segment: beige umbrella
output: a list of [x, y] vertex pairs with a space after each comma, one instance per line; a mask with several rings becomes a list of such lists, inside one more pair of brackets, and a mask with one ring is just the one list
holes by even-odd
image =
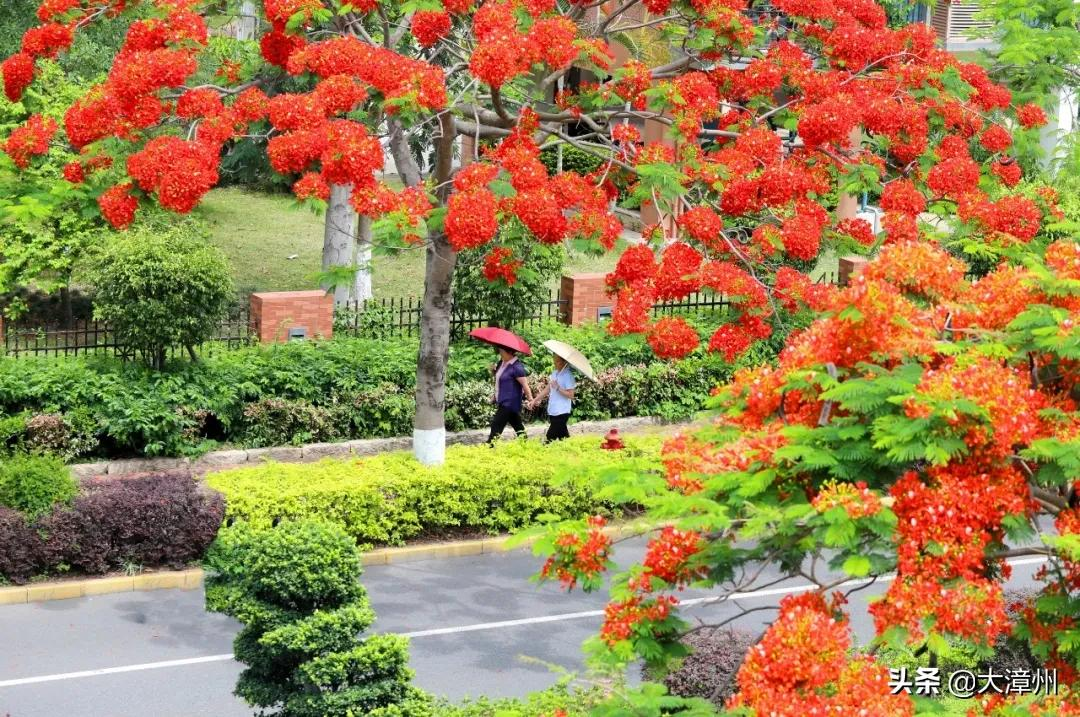
[[561, 357], [571, 366], [593, 381], [597, 380], [590, 363], [584, 355], [575, 348], [563, 342], [555, 340], [543, 341], [543, 345], [553, 353]]

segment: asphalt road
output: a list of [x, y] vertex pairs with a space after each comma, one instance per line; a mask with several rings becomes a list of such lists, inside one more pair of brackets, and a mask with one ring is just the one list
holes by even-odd
[[[239, 717], [253, 713], [230, 693], [241, 667], [230, 658], [231, 642], [238, 625], [228, 617], [204, 612], [202, 591], [168, 591], [126, 593], [63, 601], [0, 607], [0, 717]], [[581, 642], [599, 629], [605, 594], [562, 593], [555, 585], [538, 586], [528, 580], [540, 563], [526, 551], [370, 567], [363, 577], [379, 619], [373, 629], [410, 635], [412, 663], [420, 687], [455, 700], [471, 695], [518, 696], [551, 685], [558, 677], [537, 660], [575, 670], [582, 668]], [[782, 594], [805, 589], [797, 579], [740, 597], [737, 603], [692, 605], [685, 614], [706, 619], [731, 615], [744, 608], [775, 604]], [[865, 598], [885, 590], [882, 584], [858, 592], [851, 605], [853, 625], [860, 639], [868, 639], [874, 630], [865, 610]], [[1015, 564], [1012, 587], [1028, 584], [1037, 565], [1030, 558]], [[643, 541], [623, 543], [616, 554], [620, 563], [641, 558]], [[774, 611], [751, 612], [738, 623], [752, 629], [767, 623]], [[686, 591], [683, 600], [700, 601], [707, 593]]]

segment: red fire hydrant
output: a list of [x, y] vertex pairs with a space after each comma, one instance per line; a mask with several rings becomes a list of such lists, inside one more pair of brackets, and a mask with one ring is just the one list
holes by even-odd
[[603, 441], [601, 448], [608, 450], [620, 450], [626, 448], [619, 436], [617, 429], [613, 428], [607, 433], [604, 443]]

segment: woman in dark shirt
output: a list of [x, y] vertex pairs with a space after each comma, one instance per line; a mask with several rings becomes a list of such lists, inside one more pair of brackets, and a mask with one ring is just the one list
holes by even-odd
[[491, 430], [488, 441], [489, 444], [501, 435], [507, 424], [513, 428], [519, 438], [525, 436], [525, 430], [521, 415], [524, 395], [531, 403], [533, 399], [532, 392], [527, 380], [525, 368], [517, 358], [515, 352], [499, 346], [498, 351], [501, 361], [493, 370], [494, 374], [496, 412], [491, 423]]

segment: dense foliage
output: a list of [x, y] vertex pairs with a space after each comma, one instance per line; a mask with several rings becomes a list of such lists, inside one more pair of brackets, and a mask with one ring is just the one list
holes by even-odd
[[97, 480], [85, 483], [69, 505], [58, 503], [49, 511], [32, 520], [17, 512], [0, 507], [0, 578], [19, 583], [37, 575], [74, 571], [83, 574], [102, 574], [112, 571], [161, 567], [182, 568], [199, 559], [214, 539], [222, 520], [224, 507], [221, 497], [202, 488], [186, 473], [166, 473]]
[[362, 572], [359, 552], [352, 538], [339, 527], [314, 521], [284, 522], [269, 530], [252, 531], [241, 525], [225, 529], [206, 560], [210, 574], [206, 589], [207, 609], [228, 614], [244, 624], [234, 641], [235, 658], [247, 666], [238, 679], [236, 694], [253, 706], [283, 717], [316, 717], [401, 714], [382, 711], [414, 698], [406, 639], [388, 634], [361, 636], [376, 619], [359, 579]]
[[169, 348], [183, 348], [193, 352], [194, 347], [215, 335], [233, 300], [233, 289], [230, 269], [222, 253], [210, 245], [190, 238], [185, 233], [158, 229], [131, 232], [112, 239], [94, 258], [90, 279], [96, 290], [94, 301], [94, 318], [108, 323], [120, 343], [141, 355], [144, 361], [155, 369], [163, 369]]
[[[617, 662], [636, 654], [656, 663], [683, 651], [678, 638], [683, 629], [671, 592], [687, 584], [753, 591], [754, 580], [742, 580], [743, 568], [765, 559], [820, 586], [816, 592], [782, 599], [779, 615], [737, 673], [738, 692], [726, 705], [793, 715], [815, 708], [846, 709], [858, 704], [880, 715], [912, 715], [918, 703], [884, 689], [887, 664], [878, 658], [848, 658], [851, 636], [842, 605], [853, 587], [826, 596], [838, 580], [896, 573], [883, 599], [870, 605], [879, 643], [945, 656], [961, 645], [982, 660], [1011, 636], [1026, 642], [1032, 654], [1057, 671], [1059, 684], [1075, 687], [1080, 668], [1080, 651], [1072, 637], [1080, 540], [1080, 514], [1072, 497], [1080, 477], [1080, 416], [1076, 409], [1080, 344], [1080, 242], [1047, 237], [1013, 249], [1013, 259], [972, 284], [961, 279], [966, 267], [931, 243], [911, 241], [885, 247], [850, 287], [820, 296], [820, 318], [789, 339], [777, 365], [742, 370], [717, 395], [718, 420], [708, 428], [670, 440], [663, 449], [664, 470], [658, 474], [612, 479], [607, 489], [674, 521], [651, 538], [643, 562], [615, 579], [597, 652]], [[596, 556], [606, 549], [584, 521], [564, 526], [579, 537], [545, 544], [560, 570], [547, 575], [591, 587], [599, 584]], [[1047, 558], [1036, 574], [1044, 588], [1009, 615], [1002, 588], [1012, 572], [1007, 559], [1028, 554]], [[1077, 693], [1064, 689], [1056, 696], [985, 703], [985, 714], [1077, 714]], [[1039, 533], [1038, 515], [1049, 515], [1055, 531]], [[777, 664], [800, 670], [796, 679], [782, 678]]]
[[227, 520], [240, 520], [256, 527], [268, 527], [282, 520], [321, 518], [340, 524], [355, 540], [364, 545], [398, 545], [407, 540], [450, 533], [501, 533], [531, 525], [541, 514], [569, 518], [597, 512], [610, 512], [606, 502], [593, 491], [590, 479], [614, 468], [655, 467], [659, 439], [629, 438], [627, 451], [613, 452], [600, 449], [598, 437], [568, 439], [557, 446], [546, 446], [534, 441], [509, 442], [492, 449], [486, 446], [450, 446], [444, 466], [423, 470], [407, 453], [393, 453], [351, 460], [326, 460], [313, 464], [271, 463], [213, 473], [206, 478], [209, 485], [226, 496]]
[[[194, 363], [177, 361], [163, 372], [105, 357], [0, 360], [0, 451], [21, 446], [31, 450], [46, 450], [70, 459], [81, 456], [188, 455], [225, 443], [251, 447], [407, 435], [414, 412], [413, 391], [417, 345], [415, 339], [343, 339], [246, 348], [212, 355]], [[721, 357], [700, 353], [675, 364], [658, 364], [640, 336], [608, 342], [597, 327], [569, 328], [551, 323], [523, 333], [536, 345], [545, 338], [567, 339], [588, 353], [600, 375], [598, 384], [582, 383], [574, 414], [582, 421], [640, 415], [655, 415], [671, 419], [686, 418], [703, 407], [707, 389], [731, 375], [732, 367]], [[453, 347], [446, 416], [449, 430], [481, 428], [490, 420], [492, 387], [488, 367], [494, 358], [491, 349], [472, 342]], [[548, 357], [525, 359], [537, 387], [550, 371]]]
[[[450, 297], [458, 251], [484, 251], [491, 275], [505, 282], [521, 258], [497, 244], [501, 228], [520, 224], [531, 241], [554, 246], [571, 241], [610, 251], [622, 231], [612, 207], [620, 182], [661, 220], [644, 231], [645, 244], [625, 251], [609, 285], [618, 302], [611, 328], [617, 333], [650, 332], [657, 356], [682, 357], [699, 345], [677, 317], [653, 323], [651, 304], [705, 289], [737, 297], [737, 309], [705, 344], [732, 359], [781, 328], [776, 308], [785, 296], [808, 292], [806, 272], [825, 251], [865, 253], [876, 244], [917, 238], [925, 213], [943, 218], [956, 252], [969, 252], [974, 241], [996, 246], [1028, 242], [1052, 211], [1052, 197], [1038, 203], [1013, 191], [1023, 172], [1015, 157], [1034, 141], [1045, 114], [993, 82], [984, 69], [937, 48], [933, 29], [922, 24], [893, 28], [904, 3], [863, 1], [635, 0], [617, 4], [524, 0], [328, 3], [317, 0], [275, 0], [264, 4], [259, 54], [252, 62], [219, 61], [205, 19], [218, 5], [194, 0], [111, 1], [103, 5], [129, 24], [108, 76], [65, 109], [63, 124], [37, 113], [10, 132], [3, 148], [14, 164], [31, 170], [55, 143], [81, 152], [64, 174], [113, 226], [127, 228], [148, 199], [177, 213], [189, 213], [220, 179], [221, 159], [231, 142], [254, 132], [266, 137], [270, 166], [290, 181], [298, 198], [320, 204], [331, 198], [331, 186], [349, 187], [352, 209], [373, 219], [384, 248], [426, 245], [425, 306], [417, 385], [416, 430], [443, 429]], [[46, 0], [18, 50], [3, 62], [4, 92], [14, 101], [34, 90], [45, 59], [68, 52], [76, 36], [108, 13], [83, 0]], [[540, 150], [554, 143], [599, 155], [605, 163], [589, 173], [548, 171]], [[878, 237], [840, 198], [864, 193], [884, 209], [885, 237]], [[311, 81], [309, 86], [268, 96], [264, 76], [281, 73]], [[454, 171], [459, 136], [488, 144], [466, 167]], [[676, 49], [678, 53], [652, 53], [632, 40], [637, 29]], [[405, 188], [382, 181], [386, 142]], [[213, 83], [200, 75], [209, 64], [220, 71]], [[427, 145], [428, 155], [420, 163], [409, 148]]]
[[54, 457], [16, 453], [0, 461], [0, 505], [23, 513], [31, 518], [47, 512], [56, 504], [69, 502], [77, 493], [77, 486], [64, 462]]

